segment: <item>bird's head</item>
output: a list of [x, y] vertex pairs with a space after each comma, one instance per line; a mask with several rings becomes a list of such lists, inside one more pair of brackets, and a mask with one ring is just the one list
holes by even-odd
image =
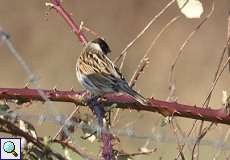
[[102, 51], [105, 55], [106, 55], [111, 52], [111, 51], [108, 45], [105, 41], [106, 40], [104, 40], [101, 38], [97, 38], [92, 41], [91, 42], [91, 47], [95, 48], [94, 49]]

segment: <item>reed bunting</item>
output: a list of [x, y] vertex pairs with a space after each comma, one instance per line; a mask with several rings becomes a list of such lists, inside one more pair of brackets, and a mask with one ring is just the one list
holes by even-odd
[[76, 66], [76, 73], [78, 80], [82, 86], [89, 90], [92, 95], [95, 96], [102, 96], [107, 93], [110, 93], [119, 92], [128, 94], [141, 104], [145, 105], [147, 104], [147, 100], [131, 88], [129, 86], [127, 82], [123, 76], [122, 75], [120, 71], [107, 56], [107, 54], [111, 51], [107, 43], [101, 38], [97, 38], [97, 39], [87, 43], [77, 61]]

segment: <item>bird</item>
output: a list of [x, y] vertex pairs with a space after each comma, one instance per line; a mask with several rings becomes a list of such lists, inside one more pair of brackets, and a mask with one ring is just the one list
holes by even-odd
[[76, 75], [79, 82], [82, 86], [86, 89], [94, 96], [102, 96], [108, 93], [123, 93], [128, 95], [132, 97], [137, 101], [143, 105], [147, 105], [148, 103], [147, 99], [131, 88], [128, 84], [118, 67], [109, 59], [108, 55], [111, 51], [109, 46], [103, 38], [100, 37], [88, 42], [84, 47], [80, 55], [77, 60], [76, 65]]

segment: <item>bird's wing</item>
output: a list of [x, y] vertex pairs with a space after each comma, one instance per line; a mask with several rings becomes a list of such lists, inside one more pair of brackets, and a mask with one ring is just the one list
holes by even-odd
[[80, 61], [79, 63], [81, 71], [85, 75], [92, 75], [96, 76], [99, 75], [100, 77], [100, 78], [104, 76], [105, 78], [109, 78], [113, 80], [125, 80], [123, 76], [119, 70], [108, 57], [99, 51], [97, 50], [91, 49], [83, 52], [84, 53], [90, 53], [88, 54], [82, 54], [81, 58], [80, 56]]
[[87, 53], [92, 52], [89, 54], [83, 54], [80, 59], [82, 61], [78, 64], [82, 65], [78, 68], [81, 68], [81, 72], [83, 72], [83, 74], [87, 76], [87, 77], [95, 86], [101, 90], [110, 92], [111, 91], [122, 91], [128, 94], [133, 97], [138, 101], [143, 104], [146, 104], [146, 99], [131, 88], [129, 86], [127, 82], [122, 75], [120, 71], [112, 62], [107, 56], [101, 53], [97, 50], [91, 50], [93, 49], [86, 51], [82, 53]]

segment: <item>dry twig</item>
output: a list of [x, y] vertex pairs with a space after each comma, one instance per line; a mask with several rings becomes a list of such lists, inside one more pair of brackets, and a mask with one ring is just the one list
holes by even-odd
[[[151, 20], [139, 34], [125, 47], [121, 53], [114, 61], [114, 63], [118, 63], [119, 60], [123, 57], [122, 61], [124, 61], [125, 58], [124, 58], [127, 53], [127, 51], [130, 47], [134, 46], [133, 45], [145, 32], [160, 16], [175, 2], [175, 0], [171, 0], [158, 14], [151, 19]], [[124, 66], [120, 65], [120, 69], [121, 68]], [[125, 62], [120, 63], [122, 64]]]

